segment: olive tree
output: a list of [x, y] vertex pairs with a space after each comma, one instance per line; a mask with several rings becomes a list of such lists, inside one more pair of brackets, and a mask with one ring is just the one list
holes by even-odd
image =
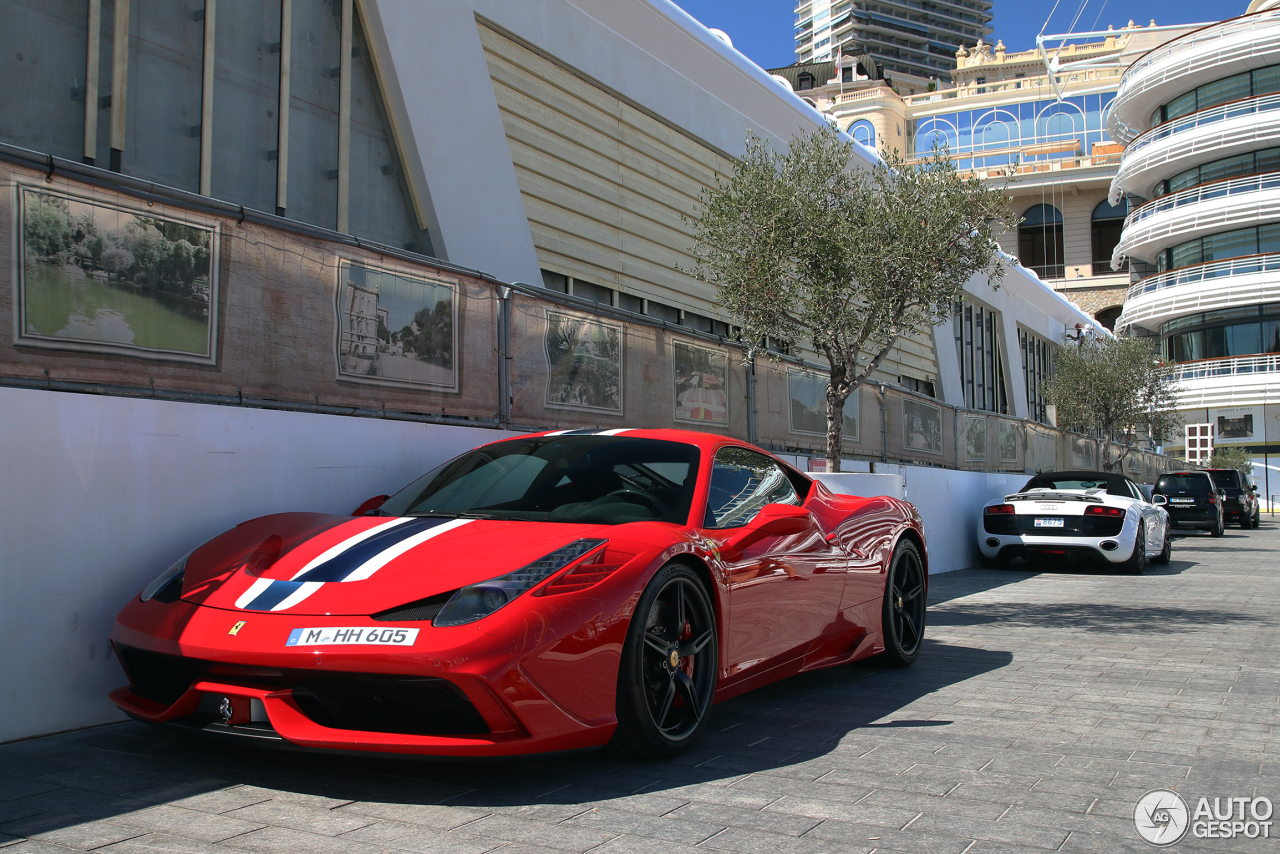
[[825, 127], [793, 139], [783, 153], [751, 134], [733, 172], [702, 194], [701, 215], [693, 225], [696, 240], [694, 276], [717, 287], [719, 302], [740, 326], [752, 360], [768, 341], [770, 355], [810, 348], [826, 362], [827, 459], [830, 471], [840, 471], [843, 407], [850, 394], [873, 375], [901, 337], [926, 332], [948, 318], [968, 279], [985, 271], [995, 287], [1005, 270], [992, 238], [993, 228], [1009, 225], [1012, 219], [1003, 194], [961, 174], [942, 149], [913, 164], [893, 151], [865, 170], [854, 159], [853, 142], [833, 128]]
[[1208, 464], [1209, 468], [1235, 469], [1246, 475], [1251, 477], [1253, 473], [1253, 465], [1252, 456], [1245, 448], [1237, 447], [1215, 447], [1211, 458]]
[[[1183, 423], [1176, 410], [1176, 385], [1171, 366], [1161, 361], [1154, 352], [1150, 339], [1106, 337], [1092, 339], [1082, 338], [1077, 345], [1060, 348], [1054, 357], [1054, 373], [1046, 385], [1046, 396], [1056, 407], [1058, 428], [1087, 434], [1094, 438], [1105, 470], [1118, 469], [1136, 442], [1160, 441]], [[1101, 452], [1103, 444], [1109, 440], [1121, 442], [1125, 446], [1115, 463], [1107, 462]]]

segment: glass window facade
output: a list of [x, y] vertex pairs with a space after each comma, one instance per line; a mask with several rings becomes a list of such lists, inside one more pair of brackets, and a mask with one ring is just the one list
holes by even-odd
[[1156, 109], [1151, 116], [1152, 127], [1199, 110], [1236, 100], [1280, 91], [1280, 66], [1269, 66], [1229, 77], [1203, 85], [1181, 95]]
[[[430, 239], [420, 227], [357, 11], [344, 16], [342, 0], [290, 0], [291, 24], [285, 33], [281, 0], [221, 0], [210, 19], [189, 4], [136, 0], [128, 5], [128, 45], [121, 57], [127, 68], [126, 96], [113, 105], [115, 1], [101, 0], [97, 91], [86, 92], [86, 66], [89, 56], [88, 3], [78, 0], [0, 0], [0, 80], [0, 141], [41, 152], [111, 168], [131, 176], [289, 218], [423, 254], [432, 254]], [[124, 111], [124, 135], [112, 137], [111, 128], [116, 111]], [[287, 123], [280, 116], [281, 84], [288, 77]], [[351, 58], [340, 56], [345, 26], [352, 43]], [[348, 152], [339, 152], [339, 138], [345, 128], [351, 136]], [[341, 111], [343, 85], [350, 88], [349, 110]], [[206, 55], [206, 27], [213, 26], [212, 50]], [[211, 92], [203, 90], [206, 67], [212, 71]], [[85, 140], [89, 118], [97, 123], [97, 133]], [[208, 138], [208, 163], [202, 163], [202, 143]], [[289, 57], [288, 75], [281, 74], [285, 56]], [[350, 189], [340, 200], [340, 185]]]
[[[1101, 275], [1111, 271], [1110, 264], [1113, 250], [1119, 242], [1123, 229], [1124, 219], [1128, 213], [1128, 199], [1122, 199], [1118, 205], [1112, 205], [1105, 200], [1096, 206], [1092, 214], [1091, 226], [1092, 262], [1094, 275]], [[1127, 262], [1121, 269], [1127, 269]]]
[[[935, 143], [946, 146], [952, 154], [975, 155], [958, 160], [959, 169], [977, 168], [1076, 156], [1078, 151], [1088, 154], [1094, 144], [1111, 142], [1104, 127], [1105, 113], [1115, 94], [1107, 93], [1068, 96], [1061, 102], [1050, 99], [960, 111], [919, 120], [915, 126], [912, 149], [918, 155], [927, 154]], [[1061, 143], [1062, 150], [1024, 156], [1008, 151], [981, 157], [982, 151], [1023, 147], [1047, 143]]]
[[1258, 254], [1280, 253], [1280, 223], [1244, 228], [1199, 238], [1176, 245], [1161, 252], [1157, 258], [1157, 272], [1209, 262]]
[[1019, 329], [1019, 341], [1023, 376], [1028, 402], [1030, 418], [1043, 423], [1048, 423], [1047, 412], [1048, 400], [1045, 394], [1045, 385], [1054, 372], [1053, 359], [1055, 347], [1046, 340], [1030, 332]]
[[1156, 188], [1156, 197], [1184, 190], [1201, 184], [1239, 176], [1280, 170], [1280, 148], [1270, 148], [1213, 161], [1183, 172], [1161, 182]]
[[998, 331], [999, 322], [996, 313], [981, 305], [964, 300], [954, 304], [953, 325], [965, 404], [968, 408], [1008, 414], [1008, 404]]
[[1063, 216], [1057, 208], [1048, 204], [1037, 204], [1025, 211], [1018, 228], [1019, 259], [1023, 266], [1034, 271], [1043, 279], [1059, 279], [1065, 276], [1065, 254]]
[[1227, 358], [1280, 352], [1280, 303], [1242, 307], [1188, 315], [1161, 325], [1161, 355], [1168, 361], [1179, 362]]

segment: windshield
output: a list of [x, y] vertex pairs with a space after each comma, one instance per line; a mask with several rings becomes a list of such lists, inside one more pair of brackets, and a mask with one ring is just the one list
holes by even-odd
[[1062, 477], [1047, 475], [1036, 475], [1020, 490], [1025, 493], [1033, 489], [1046, 489], [1058, 491], [1104, 489], [1110, 494], [1128, 496], [1128, 491], [1122, 488], [1122, 482], [1118, 482], [1114, 479], [1094, 477], [1085, 475], [1067, 476]]
[[1211, 491], [1209, 478], [1203, 474], [1190, 474], [1188, 475], [1170, 475], [1162, 476], [1157, 482], [1156, 491], [1163, 493], [1186, 493], [1207, 494]]
[[1209, 473], [1217, 487], [1225, 489], [1240, 489], [1239, 478], [1239, 472], [1232, 470], [1227, 471], [1214, 471]]
[[649, 439], [593, 436], [551, 436], [499, 442], [473, 450], [435, 469], [389, 499], [377, 511], [380, 515], [401, 516], [430, 515], [476, 515], [493, 518], [535, 521], [616, 524], [648, 520], [687, 524], [698, 465], [698, 450], [694, 445]]

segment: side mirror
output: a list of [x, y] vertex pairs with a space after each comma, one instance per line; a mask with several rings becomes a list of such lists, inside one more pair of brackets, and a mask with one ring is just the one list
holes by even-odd
[[1258, 488], [1256, 484], [1250, 487], [1250, 491], [1253, 492], [1257, 492]]
[[741, 551], [767, 537], [794, 535], [807, 530], [813, 522], [809, 512], [802, 507], [784, 504], [766, 504], [750, 522], [736, 532], [725, 545], [732, 550]]
[[358, 507], [352, 514], [353, 517], [359, 517], [379, 508], [385, 501], [389, 499], [390, 495], [379, 495], [367, 500]]
[[1157, 494], [1153, 496], [1151, 503], [1158, 506], [1162, 505], [1166, 505], [1168, 501], [1166, 496], [1162, 494]]
[[801, 533], [809, 527], [811, 519], [810, 512], [801, 507], [792, 504], [766, 504], [757, 515], [746, 527], [755, 529], [768, 536], [785, 536]]

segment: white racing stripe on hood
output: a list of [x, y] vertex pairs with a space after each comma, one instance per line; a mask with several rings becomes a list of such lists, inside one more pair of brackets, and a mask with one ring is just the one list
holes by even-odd
[[238, 608], [243, 609], [259, 595], [272, 585], [272, 579], [266, 578], [256, 578], [252, 585], [236, 600], [235, 605]]
[[330, 560], [356, 545], [393, 527], [406, 523], [409, 518], [394, 518], [353, 536], [330, 548], [309, 562], [292, 577], [295, 580], [315, 567]]
[[323, 586], [324, 582], [304, 582], [298, 589], [273, 607], [270, 609], [273, 611], [280, 611], [285, 610], [301, 602], [307, 598], [317, 590]]
[[344, 582], [357, 581], [367, 579], [389, 562], [432, 538], [456, 529], [474, 520], [467, 519], [456, 519], [428, 530], [406, 539], [387, 549], [368, 561], [346, 576]]

